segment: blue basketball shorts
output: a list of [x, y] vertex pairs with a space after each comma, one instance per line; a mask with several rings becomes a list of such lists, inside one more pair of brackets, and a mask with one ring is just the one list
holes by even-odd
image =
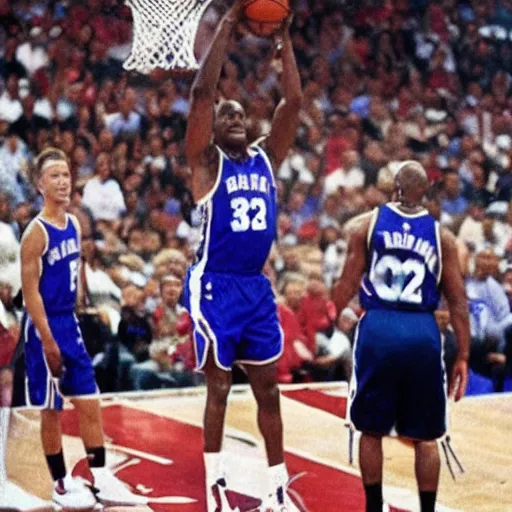
[[26, 398], [26, 405], [29, 407], [60, 410], [63, 406], [63, 397], [74, 398], [91, 398], [99, 395], [91, 359], [86, 350], [76, 316], [72, 313], [48, 316], [48, 320], [51, 331], [59, 347], [65, 371], [62, 377], [58, 379], [53, 378], [46, 361], [40, 336], [30, 318], [28, 316], [25, 328]]
[[387, 435], [395, 430], [398, 436], [418, 440], [433, 440], [443, 436], [446, 430], [446, 379], [444, 369], [442, 344], [439, 331], [433, 315], [425, 312], [408, 312], [380, 309], [367, 311], [359, 322], [354, 347], [354, 371], [351, 385], [349, 414], [351, 422], [358, 431]]
[[197, 367], [200, 371], [205, 365], [210, 347], [213, 353], [216, 365], [223, 370], [229, 371], [235, 362], [256, 365], [270, 364], [280, 358], [283, 348], [283, 336], [278, 318], [275, 297], [269, 280], [261, 274], [248, 276], [209, 272], [201, 273], [197, 267], [192, 267], [188, 273], [185, 288], [185, 301], [193, 322]]

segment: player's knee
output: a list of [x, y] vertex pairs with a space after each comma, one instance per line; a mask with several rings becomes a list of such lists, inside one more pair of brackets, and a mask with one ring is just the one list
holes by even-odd
[[76, 399], [72, 401], [75, 407], [77, 408], [81, 423], [93, 424], [100, 423], [101, 410], [99, 405], [99, 401], [95, 399], [86, 399], [76, 400]]
[[41, 423], [43, 427], [46, 426], [49, 428], [54, 428], [52, 427], [60, 421], [60, 415], [61, 411], [54, 409], [45, 409], [41, 411]]
[[0, 387], [7, 387], [12, 386], [13, 381], [13, 377], [12, 372], [9, 368], [3, 368], [1, 369], [0, 370]]
[[219, 403], [227, 403], [227, 400], [231, 385], [229, 381], [220, 379], [208, 383], [208, 398], [213, 400]]
[[417, 452], [426, 454], [431, 453], [438, 451], [438, 445], [436, 440], [430, 440], [426, 441], [420, 440], [418, 440], [414, 442], [415, 448]]
[[279, 390], [278, 386], [276, 382], [272, 380], [264, 380], [254, 387], [253, 391], [256, 399], [259, 404], [265, 404], [269, 406], [273, 405], [276, 406], [279, 404]]

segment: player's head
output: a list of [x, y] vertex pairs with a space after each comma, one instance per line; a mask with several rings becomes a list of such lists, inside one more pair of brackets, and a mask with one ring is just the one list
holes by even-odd
[[56, 148], [50, 147], [43, 150], [36, 159], [32, 171], [32, 181], [35, 186], [43, 196], [45, 202], [52, 202], [58, 204], [66, 205], [70, 202], [71, 186], [71, 174], [68, 160], [64, 152]]
[[402, 162], [394, 180], [394, 185], [396, 196], [398, 201], [412, 205], [417, 205], [421, 204], [423, 199], [429, 188], [429, 183], [427, 174], [421, 163], [411, 160]]
[[245, 149], [247, 143], [246, 120], [245, 112], [242, 106], [236, 101], [230, 100], [226, 100], [219, 103], [215, 110], [214, 127], [214, 143], [223, 148], [237, 150]]

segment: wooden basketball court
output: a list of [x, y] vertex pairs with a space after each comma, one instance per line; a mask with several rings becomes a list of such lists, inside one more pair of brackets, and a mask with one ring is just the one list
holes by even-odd
[[[143, 510], [193, 512], [204, 511], [201, 427], [205, 390], [195, 388], [176, 392], [118, 395], [104, 399], [104, 428], [109, 440], [108, 464], [118, 469], [117, 475], [138, 493], [148, 496], [148, 506]], [[310, 512], [346, 511], [357, 512], [364, 510], [363, 493], [356, 462], [352, 468], [348, 463], [348, 430], [341, 416], [346, 403], [345, 385], [308, 387], [284, 386], [282, 401], [288, 467], [292, 475], [304, 473], [292, 486]], [[503, 394], [463, 399], [451, 409], [451, 433], [452, 445], [466, 472], [453, 481], [444, 461], [439, 495], [440, 511], [512, 512], [512, 394]], [[251, 510], [258, 506], [257, 496], [261, 493], [265, 464], [261, 441], [257, 427], [254, 399], [246, 386], [233, 389], [228, 410], [225, 448], [229, 454], [232, 501], [243, 510]], [[50, 497], [51, 484], [46, 468], [38, 434], [38, 412], [17, 410], [13, 418], [9, 440], [8, 471], [10, 480], [34, 495], [46, 499]], [[392, 510], [410, 512], [417, 511], [412, 449], [394, 438], [385, 441], [385, 497]], [[86, 467], [73, 411], [66, 411], [64, 416], [65, 452], [68, 464], [79, 473]]]

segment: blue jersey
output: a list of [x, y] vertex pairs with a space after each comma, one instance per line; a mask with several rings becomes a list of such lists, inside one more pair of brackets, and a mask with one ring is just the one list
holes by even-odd
[[245, 275], [253, 275], [261, 272], [269, 253], [277, 232], [277, 211], [276, 190], [271, 165], [268, 157], [262, 149], [252, 145], [247, 159], [241, 162], [232, 161], [219, 149], [219, 168], [216, 183], [211, 192], [199, 202], [202, 210], [202, 238], [198, 252], [196, 265], [203, 272], [231, 273]]
[[399, 310], [426, 311], [433, 311], [437, 308], [440, 297], [439, 287], [441, 275], [441, 249], [439, 223], [425, 210], [415, 214], [407, 214], [398, 209], [394, 203], [388, 203], [374, 212], [368, 235], [368, 255], [369, 269], [363, 279], [360, 292], [361, 304], [365, 310], [384, 308]]
[[62, 229], [48, 222], [38, 215], [35, 220], [45, 232], [47, 244], [41, 259], [41, 273], [39, 287], [46, 313], [50, 315], [70, 312], [74, 310], [76, 302], [78, 272], [80, 260], [80, 242], [77, 227], [70, 216], [66, 214], [66, 227]]

